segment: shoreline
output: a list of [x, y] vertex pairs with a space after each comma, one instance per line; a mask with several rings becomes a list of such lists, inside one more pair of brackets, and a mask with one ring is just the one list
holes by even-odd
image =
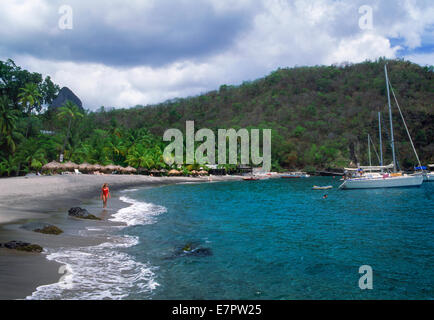
[[[7, 242], [13, 240], [19, 240], [38, 244], [45, 248], [53, 249], [97, 246], [107, 241], [108, 235], [93, 235], [85, 234], [86, 229], [119, 226], [126, 224], [109, 221], [110, 217], [121, 209], [130, 206], [119, 199], [128, 189], [137, 188], [150, 188], [173, 184], [196, 183], [208, 182], [208, 177], [161, 177], [106, 175], [107, 176], [66, 175], [62, 176], [23, 177], [0, 179], [0, 242]], [[59, 269], [63, 264], [47, 259], [48, 255], [45, 249], [43, 254], [29, 254], [6, 249], [0, 249], [0, 299], [24, 299], [34, 293], [38, 287], [58, 283], [63, 274]], [[22, 229], [23, 223], [36, 221], [53, 224], [61, 228], [65, 232], [57, 236], [40, 234]], [[104, 221], [95, 221], [81, 220], [68, 217], [67, 210], [76, 206], [85, 207], [90, 212], [102, 217]], [[99, 189], [104, 182], [109, 183], [112, 196], [107, 210], [102, 210], [99, 198]], [[240, 176], [212, 176], [213, 182], [242, 180]]]
[[[84, 201], [95, 198], [99, 200], [100, 192], [100, 188], [103, 183], [108, 183], [111, 191], [116, 191], [133, 187], [148, 187], [180, 183], [193, 182], [208, 182], [208, 177], [156, 177], [133, 175], [106, 175], [102, 176], [86, 175], [57, 175], [55, 176], [44, 176], [22, 177], [0, 179], [0, 226], [6, 224], [15, 223], [21, 220], [34, 219], [42, 219], [46, 218], [46, 214], [55, 212], [66, 207], [78, 206]], [[224, 181], [240, 180], [241, 176], [212, 176], [213, 182]], [[55, 206], [53, 209], [53, 202]]]

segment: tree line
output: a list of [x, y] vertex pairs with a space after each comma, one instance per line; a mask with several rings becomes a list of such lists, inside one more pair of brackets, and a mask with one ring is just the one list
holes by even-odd
[[[378, 142], [378, 110], [383, 114], [383, 141], [388, 141], [387, 102], [383, 69], [384, 63], [388, 63], [389, 74], [420, 157], [424, 163], [434, 162], [433, 124], [434, 114], [432, 103], [434, 96], [433, 67], [422, 67], [409, 61], [379, 59], [357, 64], [287, 68], [279, 69], [263, 78], [236, 86], [222, 85], [219, 89], [193, 97], [174, 99], [159, 104], [107, 111], [102, 107], [97, 111], [82, 110], [69, 101], [59, 108], [47, 108], [57, 96], [60, 88], [48, 77], [43, 78], [41, 74], [23, 69], [10, 60], [0, 62], [0, 175], [7, 176], [20, 175], [39, 170], [46, 163], [58, 159], [62, 153], [65, 159], [78, 163], [90, 163], [128, 165], [138, 168], [155, 169], [167, 168], [163, 158], [163, 151], [167, 143], [162, 141], [163, 132], [171, 127], [185, 131], [185, 121], [194, 120], [197, 128], [209, 128], [216, 132], [222, 128], [272, 129], [272, 165], [274, 170], [293, 169], [311, 170], [347, 166], [351, 163], [367, 164], [367, 134], [373, 137], [374, 142]], [[409, 169], [416, 163], [399, 116], [395, 111], [395, 135], [400, 166]], [[390, 160], [390, 144], [384, 143], [385, 162]]]

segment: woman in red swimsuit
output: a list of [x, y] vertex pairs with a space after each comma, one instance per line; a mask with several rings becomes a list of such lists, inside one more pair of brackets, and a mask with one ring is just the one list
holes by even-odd
[[103, 201], [103, 207], [106, 208], [107, 206], [107, 202], [108, 198], [111, 198], [110, 191], [109, 193], [109, 188], [107, 183], [106, 183], [102, 186], [101, 193], [101, 198]]

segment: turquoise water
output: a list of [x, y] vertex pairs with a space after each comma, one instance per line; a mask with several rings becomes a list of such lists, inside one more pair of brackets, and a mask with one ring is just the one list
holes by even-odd
[[[433, 184], [425, 183], [419, 188], [409, 188], [338, 191], [339, 180], [325, 177], [304, 179], [272, 179], [268, 180], [178, 185], [128, 192], [128, 198], [159, 206], [158, 213], [149, 218], [145, 224], [140, 224], [123, 229], [122, 234], [138, 238], [138, 244], [124, 250], [138, 262], [152, 266], [154, 281], [159, 284], [152, 291], [144, 293], [131, 291], [128, 298], [157, 299], [432, 299], [434, 295], [434, 245], [433, 241], [434, 227]], [[361, 290], [357, 284], [361, 276], [358, 272], [361, 265], [370, 265], [373, 270], [373, 290]], [[185, 253], [181, 249], [188, 243], [192, 249], [200, 248], [205, 249], [197, 255]], [[312, 191], [312, 185], [335, 185], [334, 190]]]

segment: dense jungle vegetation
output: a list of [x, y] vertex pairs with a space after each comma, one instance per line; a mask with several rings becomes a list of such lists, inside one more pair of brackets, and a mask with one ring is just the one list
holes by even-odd
[[[387, 100], [384, 72], [384, 64], [388, 63], [389, 76], [416, 147], [423, 164], [434, 163], [434, 96], [433, 67], [422, 67], [409, 61], [380, 59], [376, 61], [345, 65], [284, 68], [275, 71], [263, 78], [236, 86], [222, 85], [219, 89], [193, 97], [174, 99], [159, 104], [107, 111], [104, 106], [93, 112], [81, 109], [70, 102], [59, 108], [48, 108], [60, 89], [49, 77], [43, 78], [41, 74], [24, 70], [10, 60], [0, 62], [0, 175], [9, 176], [40, 170], [45, 163], [59, 159], [59, 154], [63, 153], [66, 161], [112, 164], [146, 168], [166, 168], [162, 154], [166, 143], [161, 140], [165, 129], [176, 128], [185, 131], [185, 121], [194, 119], [196, 129], [207, 128], [213, 129], [246, 128], [272, 129], [272, 160], [274, 169], [304, 169], [310, 171], [317, 169], [338, 168], [358, 163], [367, 164], [367, 135], [370, 134], [378, 152], [378, 111], [382, 114], [383, 151], [386, 164], [391, 162]], [[403, 124], [392, 97], [396, 146], [400, 168], [410, 168], [417, 164]], [[378, 163], [373, 152], [373, 164]]]

